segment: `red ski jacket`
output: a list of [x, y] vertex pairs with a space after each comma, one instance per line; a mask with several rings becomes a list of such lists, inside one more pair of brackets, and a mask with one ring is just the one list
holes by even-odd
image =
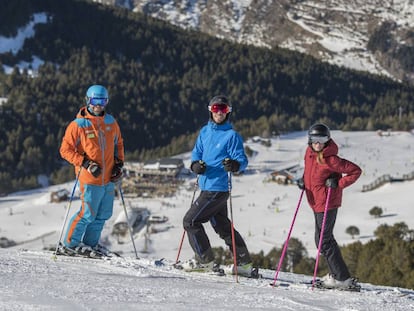
[[357, 165], [350, 161], [343, 159], [338, 156], [338, 145], [331, 139], [322, 151], [323, 158], [321, 160], [318, 164], [318, 154], [309, 145], [306, 151], [305, 156], [304, 178], [305, 190], [308, 202], [313, 211], [319, 213], [324, 212], [328, 190], [324, 182], [330, 177], [336, 176], [339, 180], [337, 188], [332, 188], [328, 209], [333, 209], [341, 206], [343, 189], [352, 184], [359, 178], [362, 172], [361, 168]]

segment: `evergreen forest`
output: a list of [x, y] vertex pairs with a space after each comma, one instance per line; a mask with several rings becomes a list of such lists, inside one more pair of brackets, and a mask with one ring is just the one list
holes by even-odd
[[[0, 97], [8, 98], [0, 107], [0, 194], [18, 190], [38, 187], [37, 175], [46, 174], [54, 184], [73, 179], [73, 170], [61, 158], [58, 151], [65, 128], [84, 104], [86, 89], [93, 84], [104, 84], [109, 90], [110, 102], [107, 109], [118, 120], [124, 137], [127, 160], [142, 160], [173, 155], [191, 150], [197, 132], [208, 120], [207, 104], [213, 95], [222, 94], [228, 95], [233, 105], [232, 121], [235, 127], [244, 137], [307, 129], [314, 121], [326, 122], [332, 129], [353, 130], [374, 130], [381, 129], [410, 130], [413, 126], [413, 87], [387, 78], [341, 68], [320, 62], [309, 56], [283, 49], [269, 49], [237, 44], [192, 31], [186, 31], [138, 13], [81, 0], [15, 0], [0, 2], [0, 36], [13, 37], [39, 14], [45, 17], [45, 21], [34, 25], [34, 36], [26, 39], [21, 49], [0, 54]], [[34, 56], [45, 62], [33, 73], [29, 70], [20, 70], [18, 64], [23, 61], [32, 62]], [[12, 73], [6, 73], [4, 68], [13, 68]]]

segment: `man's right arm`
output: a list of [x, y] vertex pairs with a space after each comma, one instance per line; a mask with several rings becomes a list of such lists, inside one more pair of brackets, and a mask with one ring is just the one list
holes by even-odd
[[60, 149], [60, 155], [66, 160], [70, 163], [76, 166], [82, 166], [84, 159], [84, 155], [79, 153], [77, 147], [78, 142], [79, 144], [79, 128], [75, 122], [71, 122], [68, 126], [63, 137]]

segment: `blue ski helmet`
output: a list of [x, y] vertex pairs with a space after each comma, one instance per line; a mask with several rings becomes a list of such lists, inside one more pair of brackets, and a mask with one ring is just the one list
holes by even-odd
[[87, 106], [88, 105], [94, 105], [105, 106], [108, 104], [109, 100], [108, 92], [106, 88], [101, 85], [93, 85], [88, 88], [88, 89], [86, 93], [86, 97], [85, 97]]

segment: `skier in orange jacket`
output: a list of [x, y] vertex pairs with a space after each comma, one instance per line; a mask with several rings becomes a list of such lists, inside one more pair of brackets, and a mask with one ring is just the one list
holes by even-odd
[[60, 149], [61, 156], [75, 166], [75, 170], [79, 177], [82, 204], [79, 211], [70, 219], [63, 243], [65, 247], [76, 252], [84, 252], [85, 248], [90, 250], [102, 247], [98, 244], [105, 221], [112, 217], [115, 187], [115, 183], [122, 179], [122, 170], [124, 159], [124, 150], [123, 141], [119, 126], [113, 116], [105, 112], [105, 108], [109, 100], [107, 89], [100, 85], [91, 85], [87, 91], [86, 96], [86, 106], [81, 108], [76, 117], [67, 127]]

